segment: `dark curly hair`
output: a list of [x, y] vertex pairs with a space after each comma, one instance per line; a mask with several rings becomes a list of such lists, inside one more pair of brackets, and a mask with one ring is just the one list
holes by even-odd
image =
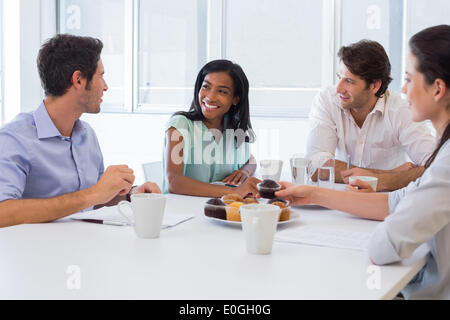
[[390, 77], [391, 69], [391, 65], [388, 57], [382, 45], [375, 41], [367, 40], [362, 40], [348, 46], [344, 46], [338, 51], [338, 56], [348, 69], [352, 73], [364, 79], [367, 83], [367, 87], [376, 81], [381, 80], [382, 83], [380, 88], [375, 95], [379, 98], [385, 93], [389, 85], [393, 79]]
[[40, 49], [37, 59], [37, 65], [41, 83], [46, 95], [57, 96], [61, 96], [65, 94], [72, 84], [71, 77], [75, 71], [80, 71], [82, 76], [87, 79], [87, 90], [96, 71], [101, 52], [103, 48], [103, 44], [101, 40], [89, 37], [84, 37], [65, 34], [58, 34], [45, 42]]

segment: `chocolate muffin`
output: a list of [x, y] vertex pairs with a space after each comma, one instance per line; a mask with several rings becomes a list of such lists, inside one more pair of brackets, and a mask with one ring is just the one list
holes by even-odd
[[204, 212], [206, 216], [224, 220], [226, 220], [226, 205], [221, 199], [217, 198], [212, 198], [207, 201], [204, 208]]
[[278, 183], [273, 180], [269, 179], [265, 179], [257, 185], [259, 193], [262, 198], [271, 199], [275, 198], [275, 192], [281, 189], [281, 185], [278, 184]]

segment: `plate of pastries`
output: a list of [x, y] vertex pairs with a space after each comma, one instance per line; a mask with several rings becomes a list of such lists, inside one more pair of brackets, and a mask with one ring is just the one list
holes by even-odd
[[270, 199], [244, 198], [237, 194], [230, 194], [222, 196], [221, 198], [213, 198], [208, 200], [205, 204], [204, 209], [204, 213], [207, 218], [234, 225], [241, 225], [240, 207], [245, 204], [270, 204], [278, 206], [281, 210], [279, 218], [278, 225], [290, 222], [299, 218], [299, 214], [296, 212], [292, 212], [288, 201], [277, 197]]

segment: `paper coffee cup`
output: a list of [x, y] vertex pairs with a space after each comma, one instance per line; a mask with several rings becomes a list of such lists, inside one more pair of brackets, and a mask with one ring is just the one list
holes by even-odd
[[244, 232], [247, 252], [253, 254], [267, 254], [271, 253], [274, 237], [276, 230], [280, 212], [280, 208], [277, 206], [269, 204], [249, 204], [240, 206], [240, 210], [243, 232]]

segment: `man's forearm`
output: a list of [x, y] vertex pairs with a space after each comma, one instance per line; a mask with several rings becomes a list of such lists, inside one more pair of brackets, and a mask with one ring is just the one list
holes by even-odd
[[414, 181], [422, 175], [425, 169], [424, 167], [416, 167], [405, 171], [395, 172], [391, 171], [382, 173], [376, 175], [378, 178], [378, 182], [377, 191], [391, 191], [400, 189], [407, 186], [410, 182]]
[[95, 197], [89, 189], [79, 191], [52, 198], [44, 199], [30, 199], [6, 200], [0, 203], [0, 227], [4, 227], [9, 226], [26, 223], [36, 223], [47, 222], [55, 220], [80, 211], [84, 209], [95, 205]]
[[[340, 183], [344, 183], [344, 181], [340, 172], [349, 169], [357, 167], [355, 166], [350, 164], [350, 168], [347, 168], [347, 163], [339, 160], [335, 160], [335, 182]], [[361, 168], [365, 170], [366, 170], [375, 175], [381, 174], [390, 173], [393, 171], [391, 170], [383, 170], [367, 168]]]
[[127, 200], [127, 195], [117, 195], [117, 196], [113, 198], [113, 199], [106, 203], [94, 205], [94, 209], [96, 209], [104, 207], [108, 207], [112, 206], [117, 205], [120, 201]]
[[[342, 177], [341, 172], [342, 171], [344, 171], [348, 169], [347, 167], [347, 163], [339, 160], [335, 160], [335, 182], [338, 183], [345, 183]], [[354, 168], [356, 166], [350, 165], [350, 168]]]

